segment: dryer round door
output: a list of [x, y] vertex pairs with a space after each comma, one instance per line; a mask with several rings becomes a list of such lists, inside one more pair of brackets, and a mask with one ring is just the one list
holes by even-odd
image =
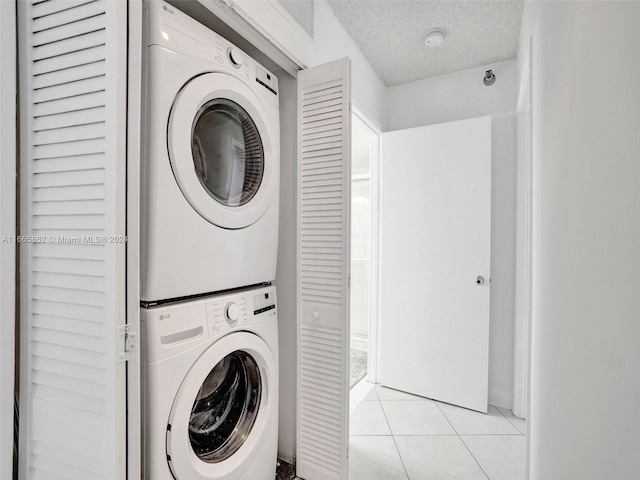
[[257, 335], [245, 332], [234, 332], [218, 340], [201, 355], [189, 371], [180, 388], [174, 401], [167, 427], [167, 458], [174, 477], [205, 480], [228, 478], [233, 472], [240, 474], [251, 460], [252, 454], [265, 435], [274, 417], [277, 406], [271, 401], [273, 384], [271, 374], [277, 368], [272, 354], [266, 343]]
[[237, 78], [223, 73], [207, 73], [194, 78], [185, 85], [176, 97], [170, 115], [168, 127], [168, 143], [169, 157], [175, 178], [186, 200], [206, 220], [222, 228], [233, 229], [243, 228], [255, 222], [264, 214], [273, 198], [276, 172], [274, 166], [272, 139], [266, 110], [259, 98], [247, 85]]

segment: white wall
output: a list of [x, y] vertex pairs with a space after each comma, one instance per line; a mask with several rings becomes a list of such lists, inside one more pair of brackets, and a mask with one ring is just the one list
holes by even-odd
[[[279, 77], [281, 120], [281, 186], [280, 209], [280, 233], [276, 284], [279, 305], [278, 310], [280, 350], [280, 381], [279, 456], [288, 461], [295, 460], [296, 391], [296, 263], [296, 180], [297, 82], [283, 72]], [[382, 124], [384, 112], [385, 87], [361, 52], [339, 22], [325, 0], [317, 0], [315, 4], [315, 38], [310, 67], [348, 56], [352, 63], [352, 92], [353, 102], [376, 123]]]
[[384, 125], [385, 117], [384, 109], [386, 94], [386, 87], [375, 72], [373, 68], [338, 20], [325, 0], [316, 0], [314, 50], [311, 55], [310, 67], [348, 56], [351, 60], [352, 99], [355, 106], [371, 120], [380, 125]]
[[[16, 88], [15, 1], [0, 1], [0, 72], [0, 237], [15, 235], [15, 193], [16, 153], [15, 138]], [[14, 372], [15, 294], [15, 244], [2, 241], [0, 245], [0, 430], [0, 478], [7, 479], [12, 478], [13, 438]]]
[[543, 2], [526, 6], [524, 35], [533, 34], [533, 132], [534, 198], [533, 305], [530, 418], [530, 476], [531, 480], [598, 479], [637, 479], [640, 466], [640, 212], [640, 2]]
[[[387, 130], [396, 130], [446, 122], [486, 115], [492, 115], [492, 212], [490, 348], [489, 377], [489, 403], [511, 409], [513, 394], [513, 350], [515, 291], [515, 241], [516, 187], [515, 134], [515, 115], [518, 85], [518, 65], [516, 59], [475, 68], [392, 87], [387, 90]], [[483, 84], [484, 72], [491, 68], [496, 75], [495, 85], [488, 87]]]
[[[516, 59], [474, 68], [387, 88], [385, 130], [396, 130], [483, 116], [515, 112], [518, 89], [518, 72]], [[484, 72], [491, 68], [496, 76], [496, 83], [488, 88], [483, 83]]]

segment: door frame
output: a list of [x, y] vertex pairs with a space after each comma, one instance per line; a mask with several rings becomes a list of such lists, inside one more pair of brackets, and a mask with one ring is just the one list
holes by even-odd
[[[126, 301], [127, 333], [137, 338], [140, 345], [140, 239], [141, 213], [140, 200], [142, 141], [140, 128], [142, 115], [143, 40], [142, 36], [143, 14], [142, 0], [128, 0], [128, 5], [127, 86], [127, 138], [126, 233], [127, 237], [126, 254]], [[126, 466], [128, 479], [142, 478], [142, 414], [141, 363], [140, 347], [136, 347], [127, 353], [126, 372], [126, 401], [127, 405], [126, 432], [127, 441], [126, 450]]]
[[520, 90], [516, 112], [517, 203], [516, 212], [516, 293], [514, 339], [513, 412], [516, 417], [529, 418], [530, 370], [530, 353], [532, 310], [532, 258], [533, 180], [532, 147], [533, 131], [532, 102], [532, 84], [533, 38], [529, 37], [528, 42], [527, 55], [521, 77]]
[[359, 107], [355, 101], [352, 105], [352, 114], [356, 117], [371, 131], [374, 144], [371, 149], [370, 180], [370, 267], [369, 297], [371, 302], [371, 309], [369, 313], [368, 325], [367, 374], [365, 379], [371, 383], [379, 383], [380, 327], [380, 290], [379, 266], [380, 260], [380, 218], [379, 211], [381, 187], [380, 178], [382, 138], [382, 127]]
[[14, 457], [14, 411], [15, 377], [14, 373], [16, 345], [15, 339], [16, 281], [15, 275], [16, 247], [17, 243], [12, 239], [16, 233], [16, 123], [17, 89], [16, 66], [17, 56], [16, 33], [16, 1], [1, 1], [0, 6], [0, 37], [4, 47], [0, 52], [0, 68], [2, 72], [0, 94], [0, 156], [2, 160], [0, 166], [0, 231], [2, 236], [8, 238], [0, 244], [0, 363], [2, 367], [0, 385], [0, 478], [12, 478]]

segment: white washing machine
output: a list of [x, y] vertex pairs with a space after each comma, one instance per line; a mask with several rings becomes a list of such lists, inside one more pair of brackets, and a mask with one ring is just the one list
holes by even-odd
[[278, 341], [275, 287], [268, 286], [150, 308], [142, 310], [143, 347], [147, 365], [143, 372], [144, 444], [144, 479], [153, 480], [274, 480], [276, 466], [278, 419]]
[[275, 277], [278, 235], [279, 181], [279, 104], [277, 78], [243, 52], [212, 31], [174, 7], [161, 1], [147, 1], [145, 5], [145, 64], [142, 179], [141, 284], [141, 301], [149, 302], [214, 292], [273, 281]]

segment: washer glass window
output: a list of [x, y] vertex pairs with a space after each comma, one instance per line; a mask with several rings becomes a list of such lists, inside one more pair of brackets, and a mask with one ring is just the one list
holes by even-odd
[[192, 130], [192, 155], [197, 176], [208, 193], [221, 204], [232, 207], [245, 205], [254, 197], [260, 186], [264, 172], [264, 150], [258, 129], [248, 113], [239, 104], [227, 99], [215, 99], [206, 103], [199, 111], [194, 120]]
[[253, 357], [247, 353], [239, 350], [231, 353], [215, 365], [206, 378], [197, 395], [192, 408], [189, 423], [189, 435], [191, 446], [198, 457], [206, 463], [218, 463], [228, 458], [238, 450], [247, 438], [255, 422], [259, 408], [262, 388], [259, 368]]

